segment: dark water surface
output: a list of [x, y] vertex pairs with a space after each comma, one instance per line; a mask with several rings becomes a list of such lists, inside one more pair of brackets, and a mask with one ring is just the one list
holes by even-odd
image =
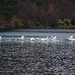
[[[72, 30], [67, 30], [67, 33], [62, 30], [63, 32], [63, 34], [60, 30], [61, 33], [56, 33], [57, 31], [52, 33], [48, 30], [45, 30], [45, 33], [44, 30], [32, 30], [28, 30], [28, 32], [25, 30], [14, 30], [16, 31], [6, 32], [1, 32], [0, 35], [1, 35], [3, 39], [11, 38], [14, 39], [20, 37], [22, 35], [24, 35], [25, 36], [24, 41], [0, 41], [0, 75], [75, 75], [75, 41], [69, 41], [65, 40], [61, 41], [62, 37], [63, 38], [67, 39], [66, 38], [71, 36], [72, 34], [74, 39], [75, 37], [75, 35], [74, 30], [70, 31]], [[52, 36], [54, 36], [58, 37], [54, 40], [56, 41], [46, 40], [48, 41], [36, 40], [36, 39], [37, 38], [41, 39], [42, 38], [46, 38], [46, 37], [50, 38]], [[34, 38], [35, 38], [34, 42], [29, 39], [33, 37]], [[35, 31], [36, 31], [38, 32], [35, 33]], [[46, 32], [49, 31], [48, 33]], [[34, 31], [32, 32], [30, 31]], [[42, 32], [39, 32], [40, 31]]]

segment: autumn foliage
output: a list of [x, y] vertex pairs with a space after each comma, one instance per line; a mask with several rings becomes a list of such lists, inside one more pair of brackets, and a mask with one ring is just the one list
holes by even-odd
[[[22, 27], [27, 28], [25, 27], [30, 28], [37, 28], [33, 26], [39, 25], [37, 26], [42, 25], [41, 27], [45, 28], [50, 27], [48, 28], [53, 28], [54, 26], [54, 23], [52, 22], [55, 22], [57, 24], [55, 27], [56, 29], [56, 26], [58, 26], [58, 25], [57, 23], [61, 16], [62, 17], [69, 19], [72, 19], [73, 16], [75, 16], [75, 0], [10, 0], [12, 1], [6, 0], [6, 2], [3, 2], [8, 6], [6, 7], [5, 8], [5, 9], [1, 9], [0, 10], [0, 14], [4, 16], [5, 17], [4, 19], [5, 21], [5, 18], [8, 23], [9, 24], [13, 25], [16, 20], [19, 24], [23, 24], [24, 26]], [[0, 26], [6, 23], [3, 22], [3, 20], [1, 24], [0, 22]], [[4, 5], [2, 6], [0, 2], [0, 4], [1, 8], [3, 7], [3, 8], [4, 8]], [[12, 3], [12, 5], [9, 4]], [[54, 18], [56, 19], [54, 20], [53, 18]], [[0, 0], [2, 1], [4, 0]], [[9, 12], [10, 10], [10, 14]], [[7, 11], [7, 15], [6, 13]], [[51, 21], [53, 20], [55, 21]], [[8, 3], [9, 2], [11, 3]]]

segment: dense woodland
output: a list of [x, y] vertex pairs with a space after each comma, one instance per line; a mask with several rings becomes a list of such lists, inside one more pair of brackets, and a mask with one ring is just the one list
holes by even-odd
[[75, 28], [75, 0], [0, 0], [0, 30], [7, 29], [25, 28], [27, 29], [28, 28]]

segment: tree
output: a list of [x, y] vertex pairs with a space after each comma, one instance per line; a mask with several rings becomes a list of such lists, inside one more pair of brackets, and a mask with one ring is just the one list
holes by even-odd
[[55, 17], [52, 17], [52, 27], [56, 28], [58, 25], [58, 24]]
[[69, 21], [67, 20], [66, 19], [65, 24], [69, 26]]
[[61, 5], [62, 1], [62, 0], [58, 0], [58, 1]]
[[15, 9], [13, 7], [17, 2], [17, 0], [0, 0], [0, 14], [1, 14], [5, 16], [7, 21], [15, 15], [16, 13]]
[[75, 17], [73, 15], [71, 22], [72, 25], [75, 25]]
[[64, 17], [62, 16], [60, 17], [61, 21], [64, 21]]
[[52, 16], [56, 16], [55, 8], [53, 3], [52, 2], [49, 6], [49, 10], [48, 11]]

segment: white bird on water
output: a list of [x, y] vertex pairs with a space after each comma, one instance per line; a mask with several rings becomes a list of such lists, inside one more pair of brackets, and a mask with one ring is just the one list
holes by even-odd
[[24, 41], [24, 36], [21, 36], [20, 40], [23, 41]]
[[48, 37], [44, 38], [41, 38], [41, 41], [47, 41], [48, 39]]
[[53, 37], [53, 36], [49, 39], [53, 41], [56, 40], [56, 36]]
[[56, 36], [55, 35], [54, 40], [56, 40]]
[[1, 35], [0, 37], [0, 42], [1, 40]]
[[29, 39], [32, 41], [34, 41], [36, 39], [32, 37], [32, 38]]
[[10, 41], [11, 41], [11, 37], [10, 39], [7, 40]]
[[21, 38], [16, 38], [15, 41], [19, 40], [20, 41], [24, 41], [24, 36], [19, 37]]
[[69, 40], [74, 41], [75, 41], [75, 39], [74, 39], [72, 34], [69, 38]]

